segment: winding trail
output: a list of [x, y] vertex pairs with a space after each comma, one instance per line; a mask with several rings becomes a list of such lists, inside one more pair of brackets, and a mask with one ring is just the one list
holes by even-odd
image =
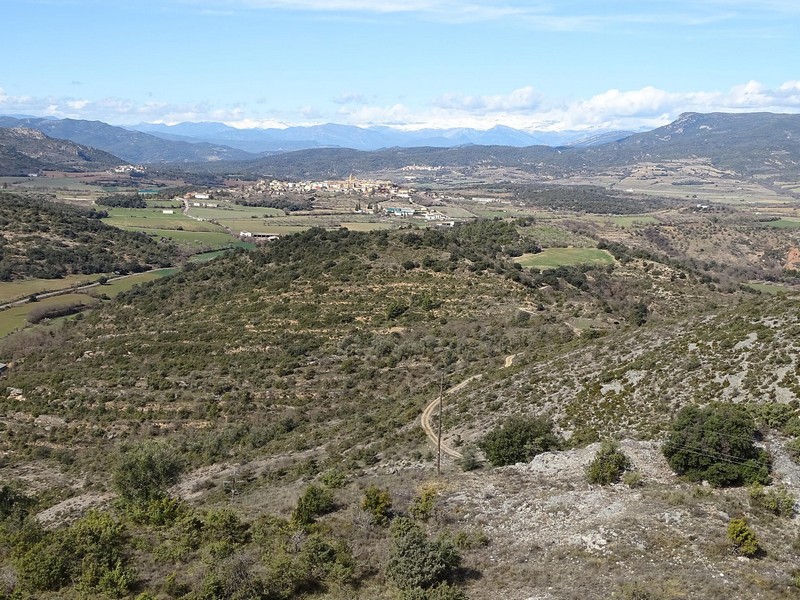
[[[438, 435], [431, 422], [434, 413], [438, 411], [439, 397], [437, 394], [426, 406], [421, 415], [421, 425], [425, 433], [434, 446], [438, 446]], [[483, 374], [477, 374], [468, 378], [456, 385], [444, 391], [444, 394], [449, 395], [455, 394], [461, 390], [473, 380], [481, 378]], [[456, 459], [462, 459], [463, 455], [442, 440], [441, 447], [442, 453]], [[505, 357], [503, 366], [500, 368], [508, 368], [512, 366], [517, 354], [512, 354]]]
[[[431, 421], [433, 414], [438, 408], [439, 402], [438, 394], [425, 408], [421, 417], [421, 425], [427, 436], [436, 446], [438, 439], [437, 433], [432, 426]], [[464, 388], [469, 383], [473, 380], [481, 378], [481, 373], [470, 377], [456, 385], [446, 390], [443, 394], [451, 395], [456, 393]], [[442, 441], [441, 448], [442, 453], [457, 459], [463, 458], [462, 454]]]

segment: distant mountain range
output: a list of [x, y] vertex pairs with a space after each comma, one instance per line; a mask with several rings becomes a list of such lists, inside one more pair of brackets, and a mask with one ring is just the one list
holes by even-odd
[[501, 145], [519, 147], [538, 145], [558, 146], [583, 145], [619, 140], [633, 133], [629, 131], [608, 131], [596, 132], [590, 136], [583, 132], [570, 131], [558, 132], [528, 132], [504, 126], [496, 126], [488, 130], [480, 130], [468, 128], [428, 129], [409, 131], [383, 126], [366, 128], [347, 125], [332, 124], [262, 129], [238, 129], [219, 123], [182, 123], [171, 126], [159, 124], [145, 124], [136, 126], [132, 129], [174, 140], [201, 140], [212, 143], [226, 145], [253, 153], [270, 152], [282, 152], [313, 148], [334, 147], [368, 151], [398, 147], [454, 147], [466, 145]]
[[26, 127], [38, 130], [53, 138], [65, 139], [104, 150], [135, 164], [231, 161], [255, 160], [265, 154], [317, 148], [345, 148], [368, 151], [396, 147], [417, 147], [424, 146], [444, 148], [468, 145], [500, 145], [518, 147], [535, 145], [564, 146], [576, 145], [585, 146], [621, 139], [633, 133], [625, 131], [598, 132], [589, 136], [584, 132], [527, 132], [499, 125], [486, 131], [466, 128], [405, 131], [388, 127], [365, 128], [347, 125], [332, 124], [265, 129], [237, 129], [221, 123], [181, 123], [176, 125], [144, 124], [133, 127], [117, 127], [98, 121], [17, 116], [0, 116], [0, 127]]
[[17, 127], [13, 128], [0, 128], [0, 176], [23, 176], [45, 170], [88, 171], [104, 170], [124, 163], [120, 159], [106, 152], [66, 140], [49, 138], [40, 131], [28, 128]]
[[[219, 123], [186, 123], [172, 127], [149, 126], [155, 133], [144, 133], [93, 121], [0, 117], [0, 126], [14, 126], [0, 136], [0, 166], [3, 172], [52, 168], [87, 169], [120, 163], [116, 156], [130, 163], [188, 163], [195, 172], [303, 178], [345, 177], [351, 173], [373, 172], [413, 165], [462, 168], [483, 165], [512, 168], [556, 177], [581, 172], [596, 172], [612, 166], [697, 157], [709, 159], [717, 166], [747, 176], [800, 176], [800, 115], [763, 113], [730, 114], [724, 113], [686, 113], [670, 124], [645, 133], [609, 132], [558, 142], [556, 134], [535, 134], [499, 126], [487, 131], [461, 129], [402, 132], [388, 128], [369, 129], [339, 125], [325, 125], [284, 129], [238, 130]], [[311, 149], [256, 154], [218, 142], [197, 142], [199, 135], [256, 147], [271, 135], [276, 149], [315, 144]], [[75, 147], [42, 136], [34, 140], [31, 130], [83, 144]], [[341, 145], [368, 147], [393, 144], [387, 149], [367, 151]], [[63, 150], [60, 164], [56, 157], [55, 147]], [[401, 136], [409, 147], [397, 143]], [[552, 145], [542, 144], [547, 135]]]
[[0, 116], [0, 127], [24, 127], [37, 130], [53, 138], [64, 139], [103, 150], [121, 158], [128, 163], [137, 164], [197, 162], [210, 162], [224, 160], [246, 160], [256, 158], [253, 154], [225, 146], [196, 141], [191, 142], [175, 140], [166, 140], [156, 136], [109, 125], [104, 122], [67, 119], [62, 120], [47, 118], [19, 118]]
[[645, 162], [702, 157], [710, 160], [717, 166], [745, 176], [763, 175], [772, 176], [800, 175], [800, 115], [763, 113], [734, 114], [720, 113], [703, 114], [687, 112], [670, 124], [649, 132], [634, 134], [617, 141], [568, 147], [532, 146], [522, 147], [500, 146], [463, 146], [451, 148], [398, 148], [369, 152], [346, 149], [318, 149], [272, 155], [253, 162], [236, 165], [245, 173], [301, 178], [322, 177], [344, 177], [352, 173], [397, 169], [407, 165], [465, 168], [479, 165], [515, 168], [524, 171], [558, 177], [580, 172], [591, 173], [613, 167]]

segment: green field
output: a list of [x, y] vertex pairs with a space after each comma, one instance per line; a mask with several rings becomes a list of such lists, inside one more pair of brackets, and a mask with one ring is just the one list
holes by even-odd
[[227, 223], [233, 231], [248, 231], [254, 233], [281, 235], [285, 235], [304, 231], [311, 228], [314, 224], [302, 225], [298, 225], [272, 224], [261, 221], [253, 220], [252, 222], [240, 221], [242, 222]]
[[279, 209], [262, 207], [253, 207], [234, 205], [218, 208], [209, 208], [189, 207], [189, 214], [193, 216], [208, 220], [214, 220], [221, 223], [225, 221], [246, 219], [251, 218], [261, 218], [280, 217], [285, 216], [285, 212]]
[[102, 193], [103, 189], [98, 186], [89, 185], [78, 179], [65, 177], [63, 178], [38, 177], [34, 178], [26, 178], [15, 183], [15, 187], [20, 187], [30, 189], [54, 189]]
[[613, 264], [615, 261], [612, 255], [605, 250], [594, 248], [550, 248], [536, 254], [525, 254], [514, 260], [524, 267], [533, 267], [543, 269], [584, 264]]
[[180, 200], [154, 199], [148, 199], [146, 201], [148, 208], [169, 208], [182, 210], [183, 206], [183, 202]]
[[226, 247], [236, 244], [238, 242], [238, 238], [221, 231], [213, 231], [209, 232], [201, 231], [173, 230], [159, 230], [146, 229], [135, 227], [122, 227], [122, 229], [146, 233], [155, 237], [159, 237], [171, 239], [180, 245], [190, 247], [194, 246], [215, 248]]
[[158, 279], [178, 272], [181, 269], [175, 268], [166, 268], [144, 273], [135, 274], [118, 279], [104, 285], [92, 289], [92, 293], [104, 294], [112, 298], [122, 292], [129, 290], [135, 285]]
[[783, 218], [775, 221], [771, 221], [765, 222], [762, 224], [767, 227], [787, 229], [795, 229], [800, 228], [800, 220]]
[[109, 225], [122, 228], [135, 228], [149, 231], [160, 230], [209, 231], [222, 231], [222, 227], [211, 223], [194, 220], [177, 211], [173, 214], [164, 214], [161, 209], [140, 209], [108, 208], [109, 217], [102, 220]]
[[756, 282], [755, 282], [745, 284], [750, 288], [767, 294], [773, 294], [786, 293], [794, 291], [793, 288], [777, 284]]
[[0, 303], [3, 303], [27, 297], [33, 294], [39, 294], [48, 291], [55, 291], [69, 288], [97, 280], [101, 275], [98, 274], [94, 275], [74, 275], [65, 277], [61, 279], [33, 279], [0, 283]]
[[99, 303], [98, 299], [85, 294], [66, 294], [30, 303], [26, 303], [20, 306], [16, 306], [0, 312], [0, 337], [5, 336], [19, 329], [24, 328], [27, 324], [27, 316], [32, 310], [42, 307], [54, 307], [65, 306], [80, 302], [89, 305]]

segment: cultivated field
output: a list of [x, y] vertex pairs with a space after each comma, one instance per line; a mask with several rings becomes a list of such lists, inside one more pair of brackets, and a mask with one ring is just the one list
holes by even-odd
[[0, 283], [0, 303], [4, 303], [49, 291], [53, 291], [65, 289], [92, 282], [98, 279], [101, 275], [75, 275], [64, 277], [60, 279], [31, 279]]
[[101, 301], [89, 295], [80, 293], [74, 293], [43, 299], [36, 302], [32, 302], [10, 308], [0, 312], [0, 338], [13, 332], [24, 328], [28, 323], [27, 318], [32, 311], [44, 308], [55, 308], [69, 306], [81, 303], [87, 305], [97, 304]]

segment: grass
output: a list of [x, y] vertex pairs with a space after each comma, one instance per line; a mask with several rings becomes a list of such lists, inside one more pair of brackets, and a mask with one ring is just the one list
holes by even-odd
[[236, 243], [239, 239], [224, 232], [216, 231], [209, 232], [203, 231], [171, 230], [155, 230], [139, 228], [125, 227], [122, 229], [144, 232], [159, 237], [168, 238], [183, 246], [204, 246], [213, 248], [226, 247]]
[[27, 297], [33, 294], [39, 294], [48, 291], [53, 291], [65, 289], [82, 284], [89, 283], [98, 279], [102, 275], [74, 275], [65, 277], [61, 279], [33, 279], [0, 283], [0, 302], [7, 302]]
[[88, 184], [81, 180], [76, 178], [62, 177], [64, 178], [36, 177], [15, 182], [15, 186], [31, 189], [54, 189], [91, 192], [101, 193], [103, 191], [101, 187]]
[[614, 264], [614, 257], [606, 251], [594, 248], [550, 248], [536, 254], [525, 254], [515, 260], [524, 267], [534, 267], [543, 269], [584, 264]]
[[50, 298], [43, 299], [37, 302], [27, 303], [20, 306], [16, 306], [0, 312], [0, 337], [3, 337], [19, 329], [24, 328], [27, 324], [27, 316], [32, 310], [42, 307], [55, 307], [71, 305], [80, 302], [87, 304], [96, 304], [100, 300], [86, 294], [79, 294], [67, 294]]
[[146, 201], [148, 208], [164, 208], [183, 209], [183, 201], [178, 200], [154, 199], [150, 199]]
[[249, 231], [255, 233], [259, 233], [281, 235], [285, 235], [304, 231], [311, 228], [313, 224], [303, 225], [274, 225], [257, 220], [248, 221], [244, 221], [229, 222], [225, 223], [235, 231]]
[[190, 206], [189, 210], [189, 214], [203, 219], [211, 220], [212, 219], [219, 222], [251, 218], [266, 218], [285, 215], [284, 211], [279, 209], [262, 207], [233, 206], [224, 208], [199, 208]]
[[179, 212], [171, 215], [163, 213], [161, 209], [137, 209], [109, 208], [109, 218], [102, 219], [106, 224], [122, 228], [134, 228], [149, 231], [172, 230], [201, 231], [221, 231], [221, 227], [212, 223], [197, 221], [183, 215]]
[[783, 218], [775, 221], [771, 221], [765, 222], [762, 224], [767, 227], [785, 229], [796, 229], [800, 228], [800, 220]]
[[763, 293], [772, 294], [786, 293], [792, 291], [792, 289], [788, 287], [777, 284], [763, 283], [759, 283], [746, 283], [747, 287], [759, 291]]
[[125, 291], [129, 290], [135, 285], [162, 278], [173, 274], [181, 270], [177, 268], [166, 268], [153, 271], [131, 275], [111, 282], [93, 289], [93, 290], [106, 295], [112, 298]]

